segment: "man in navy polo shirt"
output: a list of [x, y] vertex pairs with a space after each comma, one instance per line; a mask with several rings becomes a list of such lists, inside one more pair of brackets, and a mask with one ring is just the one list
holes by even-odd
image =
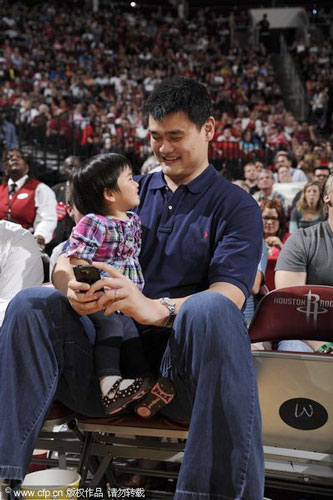
[[[208, 95], [204, 86], [190, 79], [176, 77], [162, 82], [149, 97], [145, 109], [148, 114], [152, 148], [162, 167], [162, 171], [139, 178], [141, 203], [138, 212], [142, 220], [143, 234], [141, 261], [146, 283], [142, 294], [130, 280], [105, 263], [94, 263], [97, 268], [106, 270], [112, 276], [91, 286], [75, 281], [67, 259], [61, 256], [53, 273], [55, 286], [69, 297], [48, 289], [31, 289], [18, 295], [9, 307], [0, 337], [0, 377], [16, 383], [0, 385], [0, 477], [22, 480], [28, 461], [48, 407], [55, 396], [71, 408], [89, 415], [103, 415], [93, 363], [92, 347], [88, 339], [93, 337], [92, 325], [85, 315], [103, 309], [106, 315], [118, 310], [134, 318], [140, 326], [147, 354], [153, 368], [174, 381], [176, 397], [162, 412], [177, 419], [191, 419], [188, 439], [175, 494], [175, 500], [212, 498], [258, 500], [263, 497], [263, 459], [260, 417], [255, 377], [246, 326], [241, 310], [253, 283], [261, 253], [262, 231], [260, 211], [252, 197], [217, 174], [208, 161], [208, 145], [214, 134], [214, 120]], [[122, 370], [130, 370], [123, 355]], [[9, 434], [15, 438], [8, 445], [6, 438]], [[97, 292], [102, 285], [109, 287], [103, 292]], [[23, 366], [17, 362], [22, 351]]]

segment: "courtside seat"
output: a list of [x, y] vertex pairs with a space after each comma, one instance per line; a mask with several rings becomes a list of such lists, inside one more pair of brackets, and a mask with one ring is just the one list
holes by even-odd
[[137, 435], [146, 436], [158, 436], [167, 438], [174, 437], [181, 439], [186, 439], [188, 432], [188, 423], [172, 420], [162, 415], [158, 415], [151, 419], [146, 420], [132, 413], [119, 416], [104, 418], [94, 418], [83, 416], [78, 416], [79, 426], [83, 431], [96, 432], [116, 432], [120, 434], [129, 434], [135, 427]]
[[[94, 418], [82, 416], [78, 416], [78, 427], [86, 436], [83, 451], [78, 470], [82, 478], [82, 485], [86, 481], [88, 470], [93, 476], [89, 484], [92, 488], [99, 485], [103, 477], [107, 479], [111, 485], [115, 486], [117, 482], [114, 472], [118, 469], [114, 462], [120, 458], [135, 459], [147, 459], [161, 462], [168, 461], [177, 462], [181, 461], [188, 432], [188, 423], [176, 421], [158, 415], [148, 421], [132, 413], [110, 418]], [[156, 476], [166, 476], [165, 469], [160, 474], [156, 468], [150, 469], [145, 460], [146, 471], [139, 470], [141, 474]], [[176, 473], [170, 473], [168, 477], [175, 477]]]
[[[333, 402], [332, 391], [333, 369], [333, 355], [295, 352], [253, 351], [253, 357], [256, 370], [262, 419], [265, 457], [266, 484], [296, 483], [300, 491], [310, 491], [333, 496]], [[271, 291], [261, 301], [249, 329], [251, 342], [262, 342], [288, 339], [333, 341], [333, 287], [304, 285]]]
[[62, 403], [58, 401], [54, 401], [51, 406], [49, 411], [45, 423], [44, 421], [43, 429], [52, 429], [56, 426], [65, 424], [74, 418], [75, 416], [74, 412], [66, 407]]
[[249, 328], [251, 342], [274, 341], [288, 339], [296, 339], [319, 340], [328, 341], [333, 340], [333, 287], [325, 286], [302, 285], [304, 286], [291, 287], [274, 290], [265, 295], [261, 301]]
[[[32, 456], [31, 464], [37, 464], [44, 467], [49, 466], [58, 467], [64, 469], [77, 466], [81, 452], [83, 438], [76, 430], [74, 423], [75, 416], [74, 412], [66, 407], [58, 401], [54, 401], [51, 406], [46, 420], [40, 433], [35, 447], [38, 451], [37, 455]], [[44, 454], [40, 453], [41, 450], [47, 453]]]

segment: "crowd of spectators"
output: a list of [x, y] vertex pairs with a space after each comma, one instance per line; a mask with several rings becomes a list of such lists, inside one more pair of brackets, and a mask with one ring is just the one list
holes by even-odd
[[331, 132], [332, 122], [333, 100], [333, 89], [332, 85], [333, 69], [333, 41], [331, 37], [329, 39], [321, 42], [309, 40], [309, 43], [302, 42], [297, 45], [297, 60], [301, 75], [304, 82], [306, 98], [306, 120], [313, 124], [321, 130]]
[[[63, 157], [75, 153], [82, 159], [101, 152], [126, 153], [137, 172], [157, 166], [151, 156], [147, 125], [141, 110], [146, 97], [163, 78], [176, 74], [197, 78], [205, 83], [213, 100], [216, 129], [209, 153], [215, 166], [232, 179], [244, 179], [256, 201], [279, 200], [288, 221], [292, 212], [293, 224], [301, 218], [298, 202], [306, 181], [318, 181], [321, 187], [333, 168], [333, 154], [330, 140], [324, 139], [321, 132], [330, 129], [333, 106], [333, 95], [330, 83], [332, 72], [332, 41], [298, 43], [297, 52], [305, 83], [307, 103], [307, 120], [299, 121], [285, 107], [265, 45], [242, 47], [236, 38], [230, 46], [230, 23], [248, 24], [248, 13], [235, 11], [232, 16], [213, 15], [210, 9], [202, 9], [189, 19], [180, 18], [171, 10], [158, 9], [149, 11], [109, 7], [96, 12], [86, 10], [84, 18], [80, 14], [80, 4], [74, 1], [60, 7], [53, 1], [29, 8], [22, 2], [4, 6], [4, 14], [1, 20], [2, 35], [0, 41], [0, 117], [3, 146], [16, 148], [18, 142], [63, 151]], [[10, 119], [15, 123], [19, 142], [15, 135]]]
[[[177, 74], [196, 78], [206, 83], [214, 104], [214, 115], [217, 120], [216, 135], [212, 144], [211, 155], [219, 168], [232, 161], [257, 157], [269, 164], [277, 149], [291, 149], [296, 132], [301, 126], [285, 108], [269, 57], [264, 46], [241, 46], [237, 40], [230, 46], [230, 18], [204, 8], [189, 20], [178, 18], [176, 13], [159, 9], [149, 11], [103, 8], [97, 13], [86, 11], [84, 18], [80, 15], [81, 6], [76, 2], [68, 2], [60, 7], [50, 1], [32, 8], [20, 3], [5, 6], [1, 23], [0, 70], [1, 90], [0, 105], [15, 122], [21, 140], [68, 154], [77, 154], [82, 158], [103, 151], [125, 151], [138, 170], [149, 154], [147, 125], [141, 111], [144, 100], [157, 83], [167, 76]], [[249, 22], [245, 12], [239, 12], [231, 22]]]

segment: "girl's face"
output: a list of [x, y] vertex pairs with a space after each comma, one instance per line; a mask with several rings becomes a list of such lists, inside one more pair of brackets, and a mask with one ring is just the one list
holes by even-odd
[[280, 222], [278, 213], [276, 209], [274, 208], [265, 208], [262, 214], [264, 229], [264, 231], [265, 237], [270, 236], [275, 236], [277, 233], [280, 227]]
[[320, 194], [319, 187], [314, 185], [308, 187], [305, 192], [305, 200], [308, 206], [316, 206], [320, 198]]
[[119, 190], [112, 193], [114, 198], [113, 205], [114, 209], [118, 211], [125, 212], [130, 209], [140, 204], [140, 199], [138, 193], [139, 188], [139, 184], [135, 181], [134, 182], [132, 171], [129, 166], [122, 170], [118, 178], [118, 186]]

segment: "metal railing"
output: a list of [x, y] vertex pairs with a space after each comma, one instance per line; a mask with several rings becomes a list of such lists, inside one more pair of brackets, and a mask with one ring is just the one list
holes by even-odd
[[[80, 121], [74, 120], [72, 114], [68, 112], [65, 117], [52, 118], [53, 122], [51, 129], [46, 120], [35, 123], [29, 123], [21, 120], [18, 111], [12, 108], [6, 113], [16, 125], [17, 133], [20, 146], [29, 157], [29, 161], [37, 177], [50, 185], [58, 182], [62, 175], [62, 165], [65, 158], [70, 155], [76, 155], [83, 161], [91, 156], [104, 152], [117, 152], [125, 155], [131, 162], [135, 173], [139, 173], [142, 165], [147, 158], [153, 154], [150, 147], [149, 136], [143, 139], [135, 136], [134, 130], [125, 130], [120, 126], [115, 126], [116, 135], [110, 135], [111, 143], [109, 149], [104, 146], [102, 124], [95, 120], [92, 124], [85, 118], [85, 124], [91, 127], [90, 134], [85, 132], [85, 128]], [[247, 161], [260, 161], [266, 166], [272, 164], [276, 150], [269, 148], [264, 144], [253, 144], [238, 142], [213, 140], [209, 145], [209, 159], [219, 171], [223, 171], [231, 178], [242, 178], [243, 166]]]

